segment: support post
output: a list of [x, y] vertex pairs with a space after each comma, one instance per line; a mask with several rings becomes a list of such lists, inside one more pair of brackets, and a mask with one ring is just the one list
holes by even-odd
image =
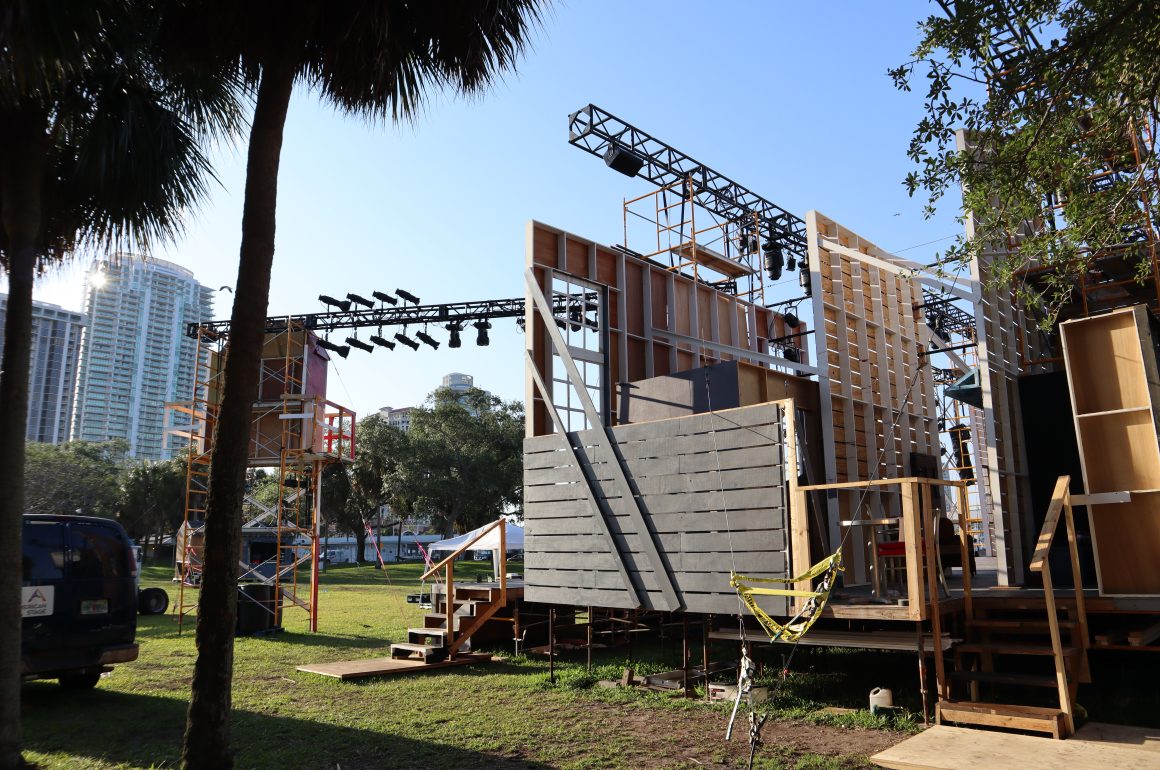
[[933, 509], [930, 484], [919, 482], [922, 505], [922, 521], [925, 538], [926, 568], [930, 607], [929, 611], [933, 643], [938, 695], [941, 700], [949, 700], [949, 689], [945, 674], [945, 665], [942, 646], [941, 615], [938, 585], [938, 563], [936, 550], [937, 527], [936, 522], [937, 512]]
[[554, 667], [554, 644], [555, 638], [554, 634], [555, 614], [555, 606], [549, 608], [548, 624], [549, 650], [549, 665], [550, 683], [554, 685], [556, 683]]
[[687, 698], [690, 690], [689, 685], [689, 661], [690, 655], [688, 634], [689, 634], [688, 614], [684, 611], [682, 614], [682, 673], [683, 695]]
[[453, 660], [455, 656], [457, 647], [454, 623], [455, 613], [454, 598], [455, 594], [454, 583], [454, 558], [447, 562], [446, 568], [445, 597], [446, 633], [445, 637], [450, 645], [448, 651], [448, 660]]

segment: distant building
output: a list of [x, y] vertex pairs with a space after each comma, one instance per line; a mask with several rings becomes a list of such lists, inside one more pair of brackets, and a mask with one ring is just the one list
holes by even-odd
[[184, 447], [180, 438], [165, 435], [166, 402], [190, 401], [193, 389], [197, 343], [186, 335], [187, 324], [211, 319], [213, 298], [212, 290], [199, 284], [190, 271], [168, 261], [123, 254], [115, 259], [94, 261], [86, 277], [85, 312], [90, 322], [82, 338], [76, 390], [76, 405], [71, 434], [73, 439], [99, 441], [121, 438], [127, 440], [131, 457], [154, 460], [168, 458]]
[[410, 417], [414, 407], [393, 408], [386, 406], [378, 410], [379, 416], [386, 420], [388, 425], [399, 429], [405, 432], [409, 430], [410, 426]]
[[[28, 418], [26, 437], [29, 441], [56, 444], [68, 441], [74, 406], [74, 394], [79, 348], [85, 321], [83, 314], [50, 304], [34, 301], [32, 313], [32, 347], [30, 364]], [[8, 300], [6, 295], [0, 295], [0, 357], [3, 353]]]
[[442, 378], [442, 386], [448, 388], [459, 391], [464, 391], [474, 387], [474, 379], [472, 375], [460, 373], [449, 373]]

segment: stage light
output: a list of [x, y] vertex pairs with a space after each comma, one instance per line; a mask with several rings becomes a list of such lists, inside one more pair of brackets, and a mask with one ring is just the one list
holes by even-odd
[[318, 300], [329, 306], [339, 308], [344, 312], [349, 311], [351, 302], [347, 300], [338, 300], [327, 295], [319, 295]]
[[355, 337], [351, 336], [346, 338], [347, 343], [352, 346], [367, 352], [373, 352], [374, 348], [371, 344], [363, 342]]
[[345, 359], [349, 354], [350, 350], [349, 346], [341, 346], [331, 343], [325, 339], [318, 339], [318, 345], [324, 349], [338, 354], [340, 356]]
[[786, 347], [783, 351], [783, 358], [794, 363], [800, 363], [801, 359], [801, 355], [799, 349], [794, 347]]
[[391, 295], [377, 291], [372, 292], [372, 296], [382, 302], [392, 305], [397, 305], [398, 299]]
[[765, 256], [765, 263], [768, 275], [771, 281], [776, 281], [781, 278], [784, 261], [783, 253], [781, 245], [777, 241], [769, 240], [763, 245], [762, 249]]
[[784, 314], [783, 319], [787, 327], [796, 329], [800, 326], [801, 322], [799, 318], [792, 311]]
[[380, 336], [370, 336], [369, 338], [372, 343], [386, 348], [390, 350], [394, 350], [396, 346], [392, 341], [387, 340]]
[[644, 158], [638, 155], [626, 147], [616, 144], [612, 144], [605, 153], [603, 158], [606, 164], [614, 170], [629, 177], [635, 177], [645, 164]]
[[399, 342], [409, 347], [413, 350], [418, 350], [420, 344], [414, 340], [401, 333], [395, 333], [394, 338]]
[[456, 322], [447, 325], [445, 328], [450, 332], [450, 338], [448, 344], [449, 348], [457, 348], [461, 347], [461, 337], [460, 333], [463, 327], [461, 323]]
[[416, 332], [416, 337], [423, 342], [435, 349], [438, 349], [440, 343], [423, 331]]
[[399, 297], [416, 305], [420, 304], [420, 299], [416, 296], [402, 289], [396, 289], [396, 293]]
[[347, 293], [346, 298], [352, 302], [363, 306], [371, 310], [374, 306], [373, 302], [359, 295], [352, 293]]
[[491, 323], [485, 320], [475, 321], [473, 325], [477, 330], [477, 340], [476, 342], [478, 346], [488, 346], [490, 341], [488, 331], [491, 327]]
[[787, 259], [786, 264], [786, 269], [792, 272], [796, 269], [797, 265], [797, 259], [795, 255], [791, 253]]

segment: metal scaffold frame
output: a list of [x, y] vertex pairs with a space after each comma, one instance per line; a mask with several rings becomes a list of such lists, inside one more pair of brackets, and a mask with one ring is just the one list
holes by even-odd
[[[239, 585], [258, 583], [273, 587], [271, 603], [258, 602], [273, 618], [275, 627], [281, 624], [283, 606], [289, 604], [307, 611], [310, 631], [317, 631], [321, 485], [324, 465], [353, 461], [356, 414], [315, 392], [316, 384], [308, 381], [312, 334], [300, 319], [288, 318], [266, 337], [265, 351], [279, 351], [275, 357], [263, 356], [258, 399], [253, 408], [248, 466], [277, 468], [278, 496], [277, 506], [267, 506], [247, 494], [245, 502], [260, 512], [242, 525], [243, 532], [268, 530], [275, 538], [274, 556], [258, 561], [239, 558]], [[213, 435], [228, 345], [226, 335], [205, 326], [197, 328], [198, 362], [192, 402], [169, 405], [172, 414], [188, 416], [189, 422], [170, 431], [189, 440], [185, 514], [178, 538], [175, 577], [180, 583], [175, 615], [180, 629], [186, 616], [195, 613], [202, 568], [201, 552]], [[239, 601], [255, 601], [242, 590]], [[308, 564], [308, 578], [301, 573]]]

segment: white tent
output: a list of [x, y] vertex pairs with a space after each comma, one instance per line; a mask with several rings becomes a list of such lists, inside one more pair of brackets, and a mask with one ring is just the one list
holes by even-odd
[[[453, 551], [474, 538], [482, 530], [492, 524], [488, 524], [462, 535], [436, 542], [427, 547], [431, 551]], [[507, 551], [518, 551], [524, 549], [524, 527], [505, 521], [506, 539], [505, 543]], [[493, 551], [499, 549], [500, 528], [496, 527], [473, 544], [468, 550], [475, 551]]]

